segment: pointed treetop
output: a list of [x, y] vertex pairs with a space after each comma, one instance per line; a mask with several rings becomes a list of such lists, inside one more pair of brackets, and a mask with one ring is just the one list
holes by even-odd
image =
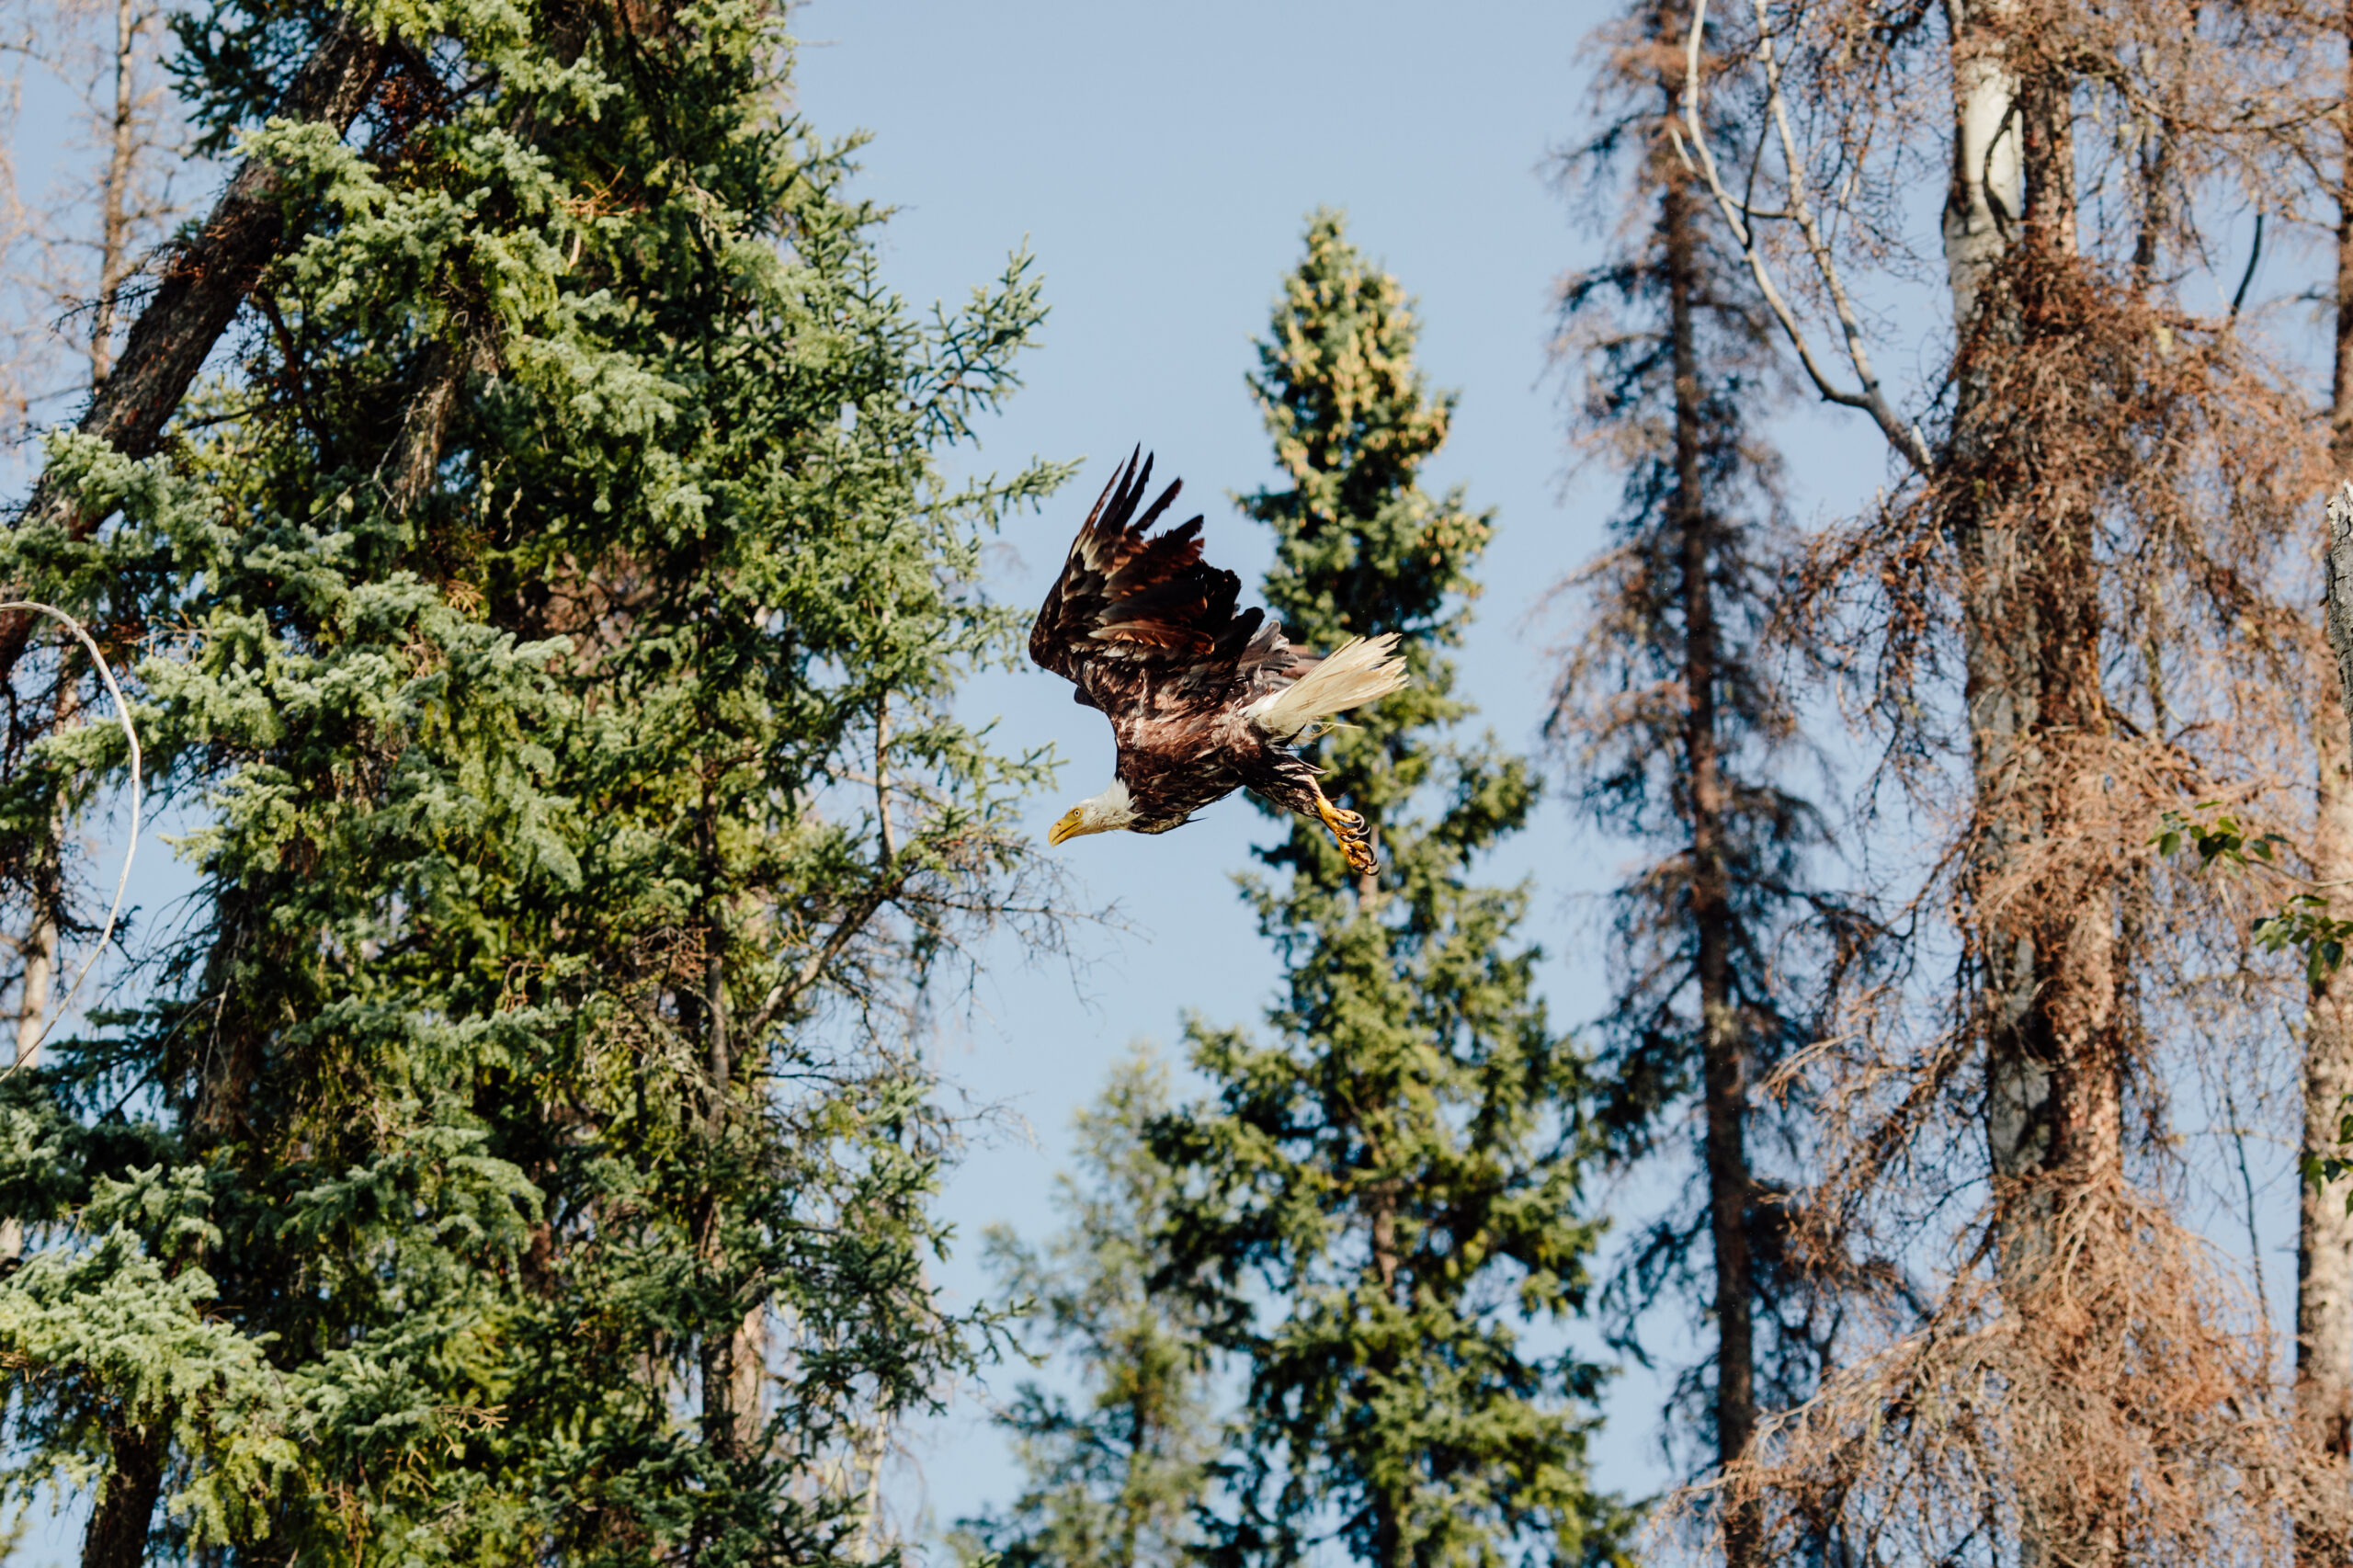
[[1468, 572], [1492, 534], [1491, 515], [1466, 512], [1458, 491], [1438, 499], [1419, 489], [1419, 470], [1446, 440], [1457, 393], [1431, 392], [1413, 359], [1419, 329], [1403, 286], [1348, 242], [1342, 213], [1324, 208], [1310, 216], [1305, 259], [1286, 278], [1250, 384], [1290, 487], [1240, 498], [1246, 514], [1276, 529], [1279, 562], [1266, 583], [1269, 601], [1297, 640], [1326, 647], [1350, 635], [1396, 630], [1414, 641], [1456, 642], [1463, 604], [1479, 591]]

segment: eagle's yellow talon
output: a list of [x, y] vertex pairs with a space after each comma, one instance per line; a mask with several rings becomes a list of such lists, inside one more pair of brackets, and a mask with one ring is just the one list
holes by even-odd
[[1365, 819], [1360, 813], [1336, 807], [1319, 796], [1315, 803], [1317, 813], [1333, 835], [1336, 845], [1353, 871], [1360, 875], [1371, 874], [1378, 869], [1378, 858], [1370, 844], [1370, 833]]

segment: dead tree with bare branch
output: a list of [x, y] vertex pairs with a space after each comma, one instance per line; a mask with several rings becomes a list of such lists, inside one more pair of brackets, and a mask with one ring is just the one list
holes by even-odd
[[[2308, 451], [2300, 414], [2225, 319], [2190, 312], [2177, 286], [2200, 239], [2200, 185], [2265, 154], [2241, 105], [2293, 74], [2279, 31], [2158, 2], [2106, 11], [2058, 0], [1955, 0], [1948, 6], [1756, 2], [1719, 24], [1722, 80], [1690, 74], [1682, 129], [1688, 155], [1816, 391], [1872, 417], [1898, 469], [1892, 496], [1817, 542], [1800, 606], [1851, 659], [1843, 671], [1915, 812], [1948, 826], [1924, 866], [1918, 911], [1949, 917], [1959, 983], [1874, 1029], [1827, 1040], [1789, 1072], [1825, 1107], [1829, 1169], [1812, 1213], [1899, 1229], [1979, 1195], [1972, 1224], [1910, 1233], [1915, 1276], [1936, 1281], [1921, 1311], [1888, 1296], [1879, 1334], [1817, 1397], [1770, 1427], [1733, 1485], [1783, 1538], [1828, 1506], [1847, 1546], [1867, 1555], [2094, 1564], [2284, 1550], [2293, 1519], [2335, 1530], [2343, 1513], [2314, 1483], [2276, 1400], [2260, 1320], [2167, 1199], [2171, 1089], [2201, 976], [2190, 956], [2220, 950], [2242, 913], [2225, 893], [2154, 864], [2148, 839], [2164, 811], [2224, 793], [2294, 819], [2308, 637], [2279, 598]], [[1858, 267], [1888, 286], [1931, 253], [1905, 233], [1903, 190], [1932, 170], [1948, 187], [1937, 247], [1952, 327], [1940, 380], [1908, 415], [1879, 376]], [[1726, 94], [1747, 107], [1733, 138], [1712, 132], [1703, 106]], [[1687, 44], [1696, 65], [1708, 33], [1698, 17]]]
[[[1622, 1164], [1677, 1155], [1689, 1125], [1691, 1174], [1682, 1202], [1634, 1236], [1609, 1294], [1619, 1334], [1639, 1346], [1642, 1315], [1671, 1293], [1694, 1298], [1711, 1343], [1677, 1385], [1677, 1401], [1701, 1436], [1699, 1470], [1722, 1474], [1748, 1458], [1760, 1418], [1813, 1392], [1838, 1319], [1795, 1241], [1804, 1170], [1802, 1109], [1760, 1086], [1813, 1032], [1823, 1001], [1867, 972], [1878, 933], [1855, 910], [1807, 881], [1828, 842], [1821, 812], [1780, 781], [1802, 756], [1795, 696], [1779, 681], [1774, 608], [1790, 535], [1783, 514], [1779, 456], [1760, 434], [1761, 414], [1786, 397], [1788, 378], [1776, 361], [1769, 273], [1760, 279], [1710, 214], [1708, 190], [1681, 153], [1689, 6], [1643, 0], [1605, 30], [1599, 132], [1558, 160], [1563, 186], [1617, 221], [1609, 259], [1563, 280], [1557, 358], [1574, 378], [1573, 429], [1581, 457], [1625, 475], [1609, 547], [1563, 586], [1581, 621], [1563, 658], [1547, 733], [1597, 823], [1653, 852], [1614, 896], [1617, 994], [1603, 1025], [1609, 1068], [1598, 1119]], [[1714, 1520], [1729, 1568], [1770, 1562], [1757, 1508], [1738, 1501]]]

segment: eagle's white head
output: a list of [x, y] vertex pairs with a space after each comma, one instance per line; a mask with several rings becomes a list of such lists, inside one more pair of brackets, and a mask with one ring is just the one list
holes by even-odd
[[1126, 785], [1116, 779], [1107, 790], [1073, 806], [1051, 826], [1047, 836], [1049, 845], [1057, 846], [1072, 837], [1127, 828], [1137, 819]]

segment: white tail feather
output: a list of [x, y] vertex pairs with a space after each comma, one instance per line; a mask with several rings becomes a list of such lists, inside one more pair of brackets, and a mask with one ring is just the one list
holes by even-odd
[[1263, 732], [1279, 739], [1290, 740], [1316, 721], [1363, 705], [1403, 687], [1408, 681], [1404, 659], [1392, 656], [1398, 634], [1388, 633], [1370, 639], [1355, 639], [1334, 652], [1300, 680], [1252, 704], [1244, 713]]

